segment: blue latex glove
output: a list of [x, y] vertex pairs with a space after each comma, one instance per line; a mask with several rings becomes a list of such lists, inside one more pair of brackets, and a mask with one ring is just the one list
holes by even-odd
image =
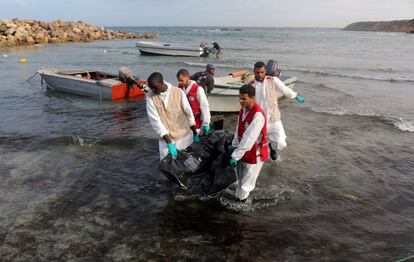
[[232, 158], [230, 161], [230, 165], [234, 167], [238, 166], [237, 165], [237, 160], [236, 160]]
[[178, 154], [177, 151], [177, 150], [174, 144], [170, 143], [168, 144], [167, 145], [169, 152], [173, 158], [176, 158]]
[[297, 102], [300, 103], [304, 103], [304, 98], [303, 97], [298, 95], [296, 98]]
[[210, 125], [206, 124], [202, 126], [203, 132], [207, 134], [208, 132], [209, 134], [210, 129]]
[[199, 143], [200, 142], [200, 138], [199, 138], [198, 134], [196, 134], [193, 136], [193, 140], [195, 143]]

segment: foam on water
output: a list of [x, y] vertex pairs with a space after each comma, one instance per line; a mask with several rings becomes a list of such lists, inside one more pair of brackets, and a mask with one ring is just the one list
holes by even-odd
[[353, 111], [353, 110], [346, 109], [342, 107], [313, 107], [312, 110], [319, 113], [323, 113], [335, 115], [350, 115], [369, 116], [380, 116], [380, 115], [374, 112], [369, 110], [365, 110], [359, 109]]
[[84, 146], [89, 147], [91, 147], [100, 141], [97, 139], [81, 137], [82, 136], [73, 136], [72, 139], [74, 144], [78, 144], [83, 147]]
[[394, 126], [399, 129], [403, 131], [412, 132], [414, 132], [414, 121], [410, 120], [405, 120], [401, 118], [400, 118], [394, 122]]
[[331, 71], [322, 69], [312, 68], [304, 68], [298, 67], [286, 66], [285, 69], [293, 71], [296, 71], [304, 73], [313, 74], [324, 76], [332, 76], [336, 77], [357, 79], [368, 80], [384, 81], [389, 82], [414, 82], [414, 78], [407, 73], [406, 74], [402, 73], [399, 74], [391, 69], [384, 70], [378, 69], [371, 69], [367, 71], [372, 71], [376, 73], [376, 74], [368, 72], [364, 73], [354, 72], [346, 72], [345, 70], [341, 72], [337, 71]]
[[194, 194], [188, 194], [185, 190], [177, 189], [170, 189], [174, 196], [174, 200], [179, 201], [195, 200], [204, 201], [217, 201], [223, 207], [231, 211], [244, 213], [253, 212], [257, 210], [268, 208], [277, 205], [279, 201], [284, 201], [288, 200], [292, 198], [296, 191], [290, 187], [286, 185], [270, 185], [270, 188], [256, 188], [251, 196], [244, 202], [236, 201], [234, 194], [234, 190], [227, 189], [213, 195], [202, 196]]
[[361, 116], [374, 117], [385, 123], [391, 123], [395, 127], [401, 131], [414, 132], [414, 120], [406, 120], [400, 117], [394, 116], [386, 116], [382, 115], [370, 110], [355, 109], [355, 110], [346, 109], [341, 107], [312, 107], [311, 110], [318, 113], [322, 113], [326, 114], [343, 116], [346, 115], [352, 115]]

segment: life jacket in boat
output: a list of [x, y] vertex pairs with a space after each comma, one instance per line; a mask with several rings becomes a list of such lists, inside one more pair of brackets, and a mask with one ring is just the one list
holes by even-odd
[[[197, 94], [199, 86], [195, 81], [191, 86], [189, 91], [186, 95], [193, 113], [195, 120], [195, 128], [198, 129], [201, 127], [202, 123], [201, 116], [201, 112], [200, 103], [197, 98]], [[179, 86], [184, 89], [181, 85]]]
[[268, 153], [267, 130], [266, 116], [263, 110], [256, 102], [252, 109], [248, 112], [246, 116], [243, 121], [243, 109], [241, 109], [239, 113], [238, 126], [238, 140], [241, 141], [245, 131], [252, 121], [256, 113], [258, 112], [262, 113], [265, 120], [264, 126], [263, 126], [259, 137], [251, 149], [245, 153], [241, 160], [244, 162], [251, 164], [257, 164], [257, 158], [259, 155], [264, 163], [268, 158], [269, 153]]

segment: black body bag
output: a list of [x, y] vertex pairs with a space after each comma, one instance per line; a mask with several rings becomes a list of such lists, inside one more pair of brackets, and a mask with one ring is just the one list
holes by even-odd
[[160, 162], [160, 169], [167, 177], [192, 193], [201, 194], [203, 195], [216, 193], [226, 188], [237, 180], [236, 174], [234, 169], [230, 164], [231, 154], [230, 156], [229, 147], [234, 136], [222, 130], [217, 130], [205, 135], [200, 136], [200, 143], [194, 143], [185, 150], [179, 151], [177, 159], [172, 159], [170, 154]]

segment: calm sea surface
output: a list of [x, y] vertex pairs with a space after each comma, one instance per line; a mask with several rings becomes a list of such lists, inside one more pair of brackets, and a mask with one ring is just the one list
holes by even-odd
[[[60, 44], [4, 49], [0, 49], [0, 261], [138, 261], [156, 260], [233, 261], [392, 261], [414, 255], [414, 35], [398, 33], [346, 32], [335, 29], [245, 28], [241, 31], [221, 31], [216, 28], [121, 28], [136, 33], [159, 33], [162, 41], [181, 42], [197, 45], [202, 41], [216, 41], [223, 47], [223, 58], [201, 58], [147, 57], [138, 55], [134, 40]], [[209, 197], [191, 196], [172, 185], [157, 171], [158, 151], [157, 140], [147, 120], [144, 101], [119, 103], [91, 99], [43, 90], [39, 77], [25, 81], [41, 67], [98, 69], [116, 73], [120, 66], [127, 66], [144, 79], [153, 71], [161, 71], [169, 82], [176, 83], [175, 74], [181, 67], [193, 72], [202, 70], [206, 63], [215, 62], [217, 75], [225, 75], [232, 71], [243, 69], [251, 70], [255, 61], [278, 60], [284, 74], [299, 78], [296, 89], [306, 99], [303, 105], [287, 100], [281, 101], [282, 118], [288, 137], [288, 147], [282, 152], [282, 162], [267, 164], [259, 177], [251, 205], [238, 205], [224, 195]], [[226, 128], [234, 131], [236, 116], [226, 115]], [[18, 58], [27, 58], [27, 64], [18, 64]]]

